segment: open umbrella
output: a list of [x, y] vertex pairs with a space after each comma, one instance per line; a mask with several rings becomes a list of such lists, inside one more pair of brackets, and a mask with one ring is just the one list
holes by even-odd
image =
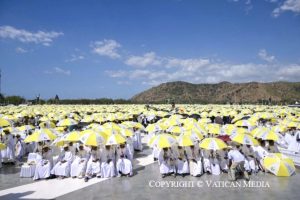
[[95, 132], [92, 132], [84, 134], [80, 137], [80, 141], [85, 145], [92, 146], [97, 146], [103, 144], [105, 144], [105, 137], [99, 133]]
[[149, 144], [152, 147], [156, 145], [157, 146], [160, 148], [171, 147], [173, 145], [177, 143], [177, 141], [175, 137], [169, 134], [161, 134], [157, 135], [150, 139]]
[[277, 154], [270, 154], [263, 159], [263, 163], [264, 167], [270, 171], [272, 173], [277, 176], [290, 176], [294, 174], [295, 172], [295, 168], [293, 160], [288, 157], [283, 155], [279, 153], [275, 153]]
[[222, 139], [214, 138], [206, 138], [199, 144], [200, 148], [201, 148], [209, 150], [220, 150], [226, 148], [227, 148], [227, 147], [226, 143], [221, 140]]
[[32, 134], [26, 137], [24, 141], [25, 142], [29, 143], [30, 142], [39, 142], [44, 141], [51, 140], [51, 141], [57, 138], [57, 137], [51, 130], [47, 129], [40, 129], [36, 131]]
[[232, 135], [231, 134], [230, 138], [232, 141], [242, 144], [256, 146], [259, 144], [257, 140], [252, 136], [247, 134], [239, 133], [237, 133]]
[[116, 133], [117, 134], [113, 134], [109, 136], [107, 140], [106, 145], [116, 145], [121, 144], [126, 142], [125, 138], [120, 134]]
[[192, 138], [190, 135], [183, 134], [177, 137], [178, 145], [181, 146], [185, 146], [183, 147], [190, 146], [194, 145]]

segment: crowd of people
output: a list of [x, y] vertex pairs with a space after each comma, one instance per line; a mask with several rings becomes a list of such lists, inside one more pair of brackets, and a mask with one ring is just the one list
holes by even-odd
[[[219, 175], [223, 173], [228, 173], [230, 179], [235, 181], [238, 175], [244, 175], [245, 180], [249, 180], [249, 175], [268, 171], [263, 162], [264, 158], [270, 154], [279, 152], [279, 147], [292, 151], [296, 155], [300, 153], [300, 133], [298, 123], [292, 126], [286, 126], [284, 130], [277, 131], [278, 140], [258, 138], [258, 145], [253, 145], [232, 141], [227, 133], [221, 131], [228, 124], [233, 124], [234, 116], [228, 117], [223, 123], [215, 115], [207, 116], [201, 116], [205, 111], [199, 111], [196, 119], [190, 117], [195, 115], [187, 115], [182, 108], [180, 113], [174, 108], [169, 112], [157, 110], [153, 112], [149, 107], [143, 108], [139, 106], [130, 108], [136, 112], [118, 118], [116, 113], [128, 113], [128, 108], [115, 107], [111, 110], [107, 111], [105, 107], [101, 107], [97, 112], [91, 107], [83, 112], [75, 106], [63, 114], [59, 118], [49, 117], [49, 111], [45, 108], [43, 114], [36, 109], [37, 115], [15, 117], [10, 126], [1, 127], [0, 142], [3, 146], [0, 155], [0, 169], [3, 164], [7, 165], [14, 164], [21, 166], [20, 177], [31, 177], [35, 180], [54, 178], [54, 177], [62, 179], [68, 177], [84, 179], [86, 181], [94, 177], [105, 178], [125, 176], [133, 176], [133, 161], [135, 157], [135, 151], [143, 151], [142, 137], [152, 138], [163, 133], [171, 135], [175, 137], [173, 133], [166, 128], [162, 130], [158, 128], [152, 130], [148, 129], [151, 125], [168, 124], [172, 118], [176, 115], [178, 123], [171, 123], [170, 127], [177, 126], [183, 130], [176, 136], [185, 135], [187, 123], [201, 123], [204, 128], [210, 124], [219, 124], [221, 128], [218, 134], [210, 132], [208, 128], [201, 138], [195, 137], [190, 145], [181, 145], [177, 142], [171, 145], [162, 147], [155, 145], [150, 145], [153, 149], [153, 160], [158, 162], [160, 174], [164, 177], [169, 175], [178, 176], [184, 176], [189, 175], [198, 177], [204, 174]], [[121, 129], [129, 129], [133, 135], [122, 135], [124, 141], [116, 144], [102, 143], [95, 145], [84, 144], [81, 140], [75, 141], [64, 141], [60, 144], [62, 138], [74, 131], [81, 132], [91, 128], [90, 124], [96, 124], [101, 127], [108, 123], [113, 123]], [[266, 120], [259, 117], [253, 126], [242, 126], [249, 134], [253, 129], [263, 127], [271, 129], [287, 116], [281, 116], [276, 122], [271, 117]], [[41, 131], [46, 128], [52, 131], [57, 136], [56, 140], [46, 138], [35, 141], [26, 142], [26, 139], [37, 131]], [[226, 144], [226, 148], [217, 149], [201, 148], [200, 143], [206, 138], [219, 138]], [[68, 119], [77, 120], [77, 124], [63, 127], [58, 127], [60, 119]], [[94, 113], [98, 114], [102, 110], [101, 121], [96, 122], [92, 117]], [[123, 122], [135, 123], [141, 125], [137, 127], [125, 127]], [[299, 120], [299, 113], [295, 113], [286, 113]], [[61, 114], [56, 108], [52, 108], [51, 112]], [[21, 126], [30, 127], [20, 130]], [[4, 112], [0, 118], [10, 112]], [[50, 127], [51, 123], [55, 124], [55, 127]], [[45, 115], [49, 121], [45, 122]]]

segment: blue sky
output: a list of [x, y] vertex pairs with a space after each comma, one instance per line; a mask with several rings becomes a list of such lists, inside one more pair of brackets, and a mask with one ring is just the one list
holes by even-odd
[[38, 93], [43, 98], [50, 98], [57, 94], [62, 98], [130, 98], [135, 94], [164, 82], [181, 80], [196, 83], [217, 83], [221, 81], [240, 82], [258, 81], [262, 82], [279, 81], [300, 81], [300, 0], [147, 0], [135, 0], [77, 1], [73, 0], [53, 1], [28, 1], [0, 0], [0, 67], [2, 71], [2, 92], [6, 95], [19, 95], [29, 98], [34, 98]]

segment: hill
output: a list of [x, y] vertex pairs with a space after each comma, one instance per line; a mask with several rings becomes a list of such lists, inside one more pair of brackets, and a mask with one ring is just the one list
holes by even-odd
[[195, 84], [179, 81], [175, 82], [167, 82], [140, 93], [132, 97], [131, 100], [136, 103], [167, 103], [173, 101], [176, 103], [261, 103], [265, 102], [280, 103], [293, 103], [298, 100], [300, 100], [300, 82], [280, 82], [260, 83], [256, 82], [242, 83], [221, 82], [216, 84]]

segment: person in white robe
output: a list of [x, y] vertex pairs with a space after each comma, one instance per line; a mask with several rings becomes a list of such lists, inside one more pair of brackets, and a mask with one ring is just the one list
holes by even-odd
[[221, 171], [220, 164], [220, 156], [216, 151], [215, 153], [212, 149], [210, 156], [211, 169], [212, 175], [220, 175]]
[[[88, 152], [84, 150], [83, 145], [81, 145], [80, 144], [79, 149], [76, 153], [75, 159], [74, 160], [71, 165], [71, 169], [70, 173], [71, 177], [76, 178], [74, 177], [82, 178], [84, 177], [86, 170], [87, 163], [89, 159], [89, 155], [90, 156]], [[99, 166], [98, 166], [99, 168], [101, 167]]]
[[21, 162], [23, 157], [25, 154], [25, 145], [21, 138], [19, 134], [17, 134], [16, 136], [17, 142], [16, 140], [15, 150], [15, 154], [16, 160], [19, 164]]
[[209, 150], [202, 150], [203, 164], [203, 172], [206, 173], [211, 174], [211, 167], [210, 156], [209, 158], [210, 153]]
[[152, 149], [153, 149], [152, 152], [153, 156], [153, 160], [156, 161], [157, 161], [159, 157], [160, 151], [156, 144], [155, 144]]
[[51, 173], [51, 169], [53, 165], [53, 156], [51, 151], [48, 146], [44, 146], [42, 151], [41, 153], [37, 153], [36, 166], [34, 175], [33, 180], [46, 179], [50, 177]]
[[176, 171], [175, 166], [175, 162], [172, 157], [172, 155], [171, 148], [163, 148], [160, 152], [159, 154], [158, 161], [160, 169], [160, 172], [162, 176], [162, 178], [166, 177], [166, 176], [174, 173], [174, 175]]
[[133, 144], [134, 150], [142, 151], [143, 150], [143, 146], [142, 141], [141, 131], [140, 131], [135, 128], [133, 128], [134, 134], [133, 140]]
[[293, 129], [291, 140], [289, 145], [288, 146], [288, 150], [292, 151], [296, 153], [300, 153], [300, 131], [295, 129]]
[[193, 145], [189, 147], [186, 147], [187, 156], [189, 161], [189, 167], [190, 175], [193, 176], [197, 176], [197, 177], [202, 175], [203, 173], [202, 161], [200, 149]]
[[126, 145], [129, 151], [133, 158], [134, 152], [133, 140], [132, 137], [126, 136]]
[[104, 178], [114, 177], [115, 175], [115, 161], [116, 163], [115, 156], [116, 152], [114, 147], [110, 145], [106, 145], [104, 149], [102, 149], [100, 154], [101, 168], [101, 177]]
[[255, 152], [254, 147], [253, 147], [250, 145], [243, 145], [241, 149], [242, 152], [245, 157], [245, 168], [248, 172], [249, 173], [256, 173], [258, 172], [259, 168], [257, 161], [255, 157]]
[[35, 147], [34, 152], [42, 152], [42, 149], [45, 144], [43, 142], [40, 142], [36, 143]]
[[86, 182], [90, 179], [96, 176], [96, 177], [100, 178], [101, 176], [101, 165], [100, 160], [101, 156], [100, 153], [100, 149], [97, 148], [99, 147], [93, 146], [91, 147], [90, 148], [90, 156], [88, 161], [87, 164], [85, 175], [85, 182]]
[[119, 177], [124, 176], [131, 177], [133, 174], [132, 163], [130, 159], [128, 159], [128, 152], [129, 152], [125, 144], [120, 144], [119, 148], [117, 150], [117, 164], [116, 162], [117, 176]]
[[189, 163], [188, 161], [186, 152], [184, 148], [180, 146], [177, 147], [176, 156], [176, 170], [178, 175], [184, 176], [190, 174], [189, 167]]
[[15, 161], [15, 140], [13, 136], [10, 132], [11, 131], [7, 130], [8, 129], [4, 130], [3, 142], [6, 146], [6, 148], [5, 149], [1, 151], [2, 155], [3, 164], [4, 163], [10, 163], [8, 162], [14, 163]]
[[71, 176], [70, 175], [70, 170], [72, 161], [73, 163], [74, 156], [70, 150], [68, 145], [64, 145], [64, 147], [63, 158], [59, 161], [56, 164], [51, 171], [51, 175], [52, 174], [59, 177], [59, 178], [63, 178]]

